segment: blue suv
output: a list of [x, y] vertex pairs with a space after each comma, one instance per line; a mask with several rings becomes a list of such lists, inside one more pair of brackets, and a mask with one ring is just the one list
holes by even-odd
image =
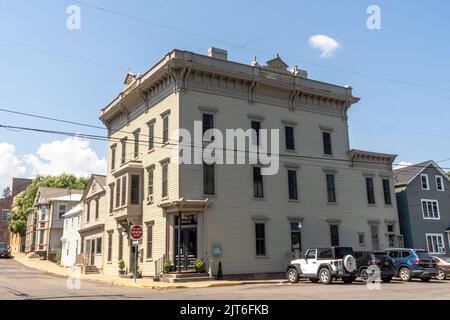
[[394, 261], [396, 272], [402, 281], [409, 281], [413, 278], [420, 278], [422, 281], [427, 282], [438, 274], [437, 262], [430, 255], [427, 251], [418, 249], [393, 248], [385, 250]]

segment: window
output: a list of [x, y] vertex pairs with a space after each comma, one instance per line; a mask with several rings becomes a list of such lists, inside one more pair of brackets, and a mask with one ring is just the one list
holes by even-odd
[[291, 251], [294, 252], [301, 252], [302, 248], [301, 243], [301, 232], [299, 228], [299, 223], [297, 222], [295, 223], [290, 223], [291, 235]]
[[123, 138], [121, 141], [121, 163], [122, 165], [125, 164], [126, 160], [126, 150], [127, 138]]
[[295, 150], [294, 130], [294, 127], [290, 126], [285, 126], [285, 139], [286, 149], [289, 150]]
[[395, 233], [395, 226], [391, 224], [392, 225], [388, 225], [387, 227], [388, 233]]
[[139, 156], [139, 146], [140, 130], [137, 130], [133, 133], [134, 137], [134, 158], [138, 158]]
[[428, 175], [426, 174], [421, 174], [421, 181], [422, 189], [425, 190], [430, 190], [429, 186], [429, 182]]
[[115, 145], [111, 147], [111, 170], [115, 170], [116, 158], [116, 152], [117, 146]]
[[[320, 249], [319, 251], [318, 249], [317, 259], [321, 260], [324, 259], [332, 259], [332, 250], [330, 249]], [[315, 255], [311, 257], [311, 259], [315, 259]]]
[[59, 205], [58, 210], [58, 217], [60, 218], [64, 217], [63, 216], [66, 212], [66, 206], [64, 205]]
[[255, 136], [253, 137], [256, 137], [256, 145], [259, 145], [260, 143], [260, 138], [261, 122], [259, 121], [252, 121], [251, 123], [251, 127], [254, 131]]
[[202, 130], [203, 136], [209, 130], [214, 128], [214, 117], [212, 114], [204, 113], [203, 114]]
[[437, 200], [421, 200], [422, 204], [423, 218], [425, 219], [429, 219], [440, 220], [439, 205]]
[[122, 206], [126, 205], [127, 185], [127, 176], [123, 176], [122, 179], [122, 188], [121, 193], [122, 191], [121, 200], [121, 204]]
[[96, 243], [96, 254], [101, 254], [102, 252], [102, 238], [97, 238]]
[[256, 255], [259, 256], [265, 256], [266, 254], [265, 235], [265, 224], [263, 223], [256, 223], [255, 225], [256, 245]]
[[45, 221], [46, 219], [46, 208], [47, 207], [43, 206], [41, 208], [41, 221]]
[[[316, 249], [311, 249], [310, 251], [309, 249], [306, 255], [306, 258], [309, 259], [316, 259], [317, 251]], [[331, 255], [331, 250], [329, 251], [330, 253], [330, 257]]]
[[375, 204], [375, 198], [374, 189], [373, 178], [371, 177], [366, 177], [366, 187], [368, 204]]
[[297, 178], [297, 171], [295, 170], [288, 170], [288, 184], [289, 196], [289, 200], [298, 200]]
[[154, 148], [154, 131], [155, 125], [154, 121], [153, 121], [148, 124], [148, 129], [149, 141], [148, 139], [149, 146], [149, 150], [153, 150]]
[[215, 165], [213, 164], [207, 165], [209, 164], [204, 163], [203, 166], [203, 191], [205, 195], [214, 195], [215, 193]]
[[331, 203], [336, 203], [336, 197], [335, 182], [335, 178], [333, 174], [327, 174], [326, 176], [327, 190], [328, 202]]
[[395, 242], [395, 238], [396, 238], [395, 234], [388, 234], [389, 247], [391, 248], [396, 247]]
[[396, 258], [401, 258], [402, 255], [400, 251], [389, 251], [389, 255], [390, 257], [395, 259]]
[[153, 224], [148, 224], [147, 227], [147, 244], [146, 259], [152, 259], [153, 255], [152, 256], [152, 251], [153, 233]]
[[153, 203], [154, 185], [154, 167], [152, 166], [147, 170], [148, 176], [147, 193], [148, 193], [147, 202], [149, 203]]
[[2, 222], [7, 222], [9, 217], [10, 211], [8, 210], [3, 210], [2, 213]]
[[439, 191], [445, 191], [444, 186], [444, 181], [442, 176], [435, 176], [436, 184], [436, 190]]
[[169, 117], [167, 113], [163, 118], [163, 137], [162, 141], [164, 144], [168, 143], [169, 139]]
[[99, 199], [95, 199], [95, 219], [98, 220], [99, 218]]
[[331, 246], [339, 246], [339, 226], [337, 225], [330, 225], [330, 230], [331, 242]]
[[332, 150], [331, 133], [329, 132], [324, 132], [322, 133], [323, 137], [323, 142], [324, 154], [327, 155], [332, 155]]
[[44, 240], [45, 232], [46, 231], [43, 230], [39, 231], [39, 245], [43, 245], [44, 244]]
[[364, 246], [366, 245], [365, 238], [365, 233], [358, 233], [358, 240], [359, 246]]
[[444, 239], [443, 234], [426, 234], [427, 244], [429, 253], [432, 254], [445, 254], [445, 252]]
[[379, 242], [378, 229], [378, 225], [372, 225], [370, 226], [371, 232], [372, 246], [372, 250], [374, 251], [378, 251], [379, 249]]
[[139, 204], [140, 202], [140, 176], [138, 175], [132, 175], [131, 178], [131, 195], [130, 200], [131, 204]]
[[391, 191], [390, 188], [390, 180], [388, 179], [383, 179], [382, 184], [383, 182], [383, 187], [384, 197], [385, 205], [392, 205]]
[[90, 202], [87, 202], [86, 207], [86, 222], [89, 223], [90, 221]]
[[264, 197], [263, 186], [263, 177], [261, 173], [261, 168], [259, 167], [253, 167], [253, 172], [254, 192], [254, 197], [257, 198], [262, 198]]
[[116, 180], [116, 208], [120, 207], [120, 203], [121, 187], [121, 180], [120, 178]]
[[123, 259], [123, 236], [122, 231], [119, 230], [119, 237], [118, 254], [118, 259], [119, 261]]
[[112, 244], [113, 236], [113, 232], [108, 232], [108, 248], [107, 261], [110, 262], [112, 261]]
[[164, 162], [162, 165], [162, 198], [166, 198], [168, 195], [168, 162]]
[[110, 209], [109, 212], [112, 213], [114, 208], [114, 198], [115, 190], [115, 186], [116, 185], [112, 184], [110, 186], [110, 194], [109, 205]]

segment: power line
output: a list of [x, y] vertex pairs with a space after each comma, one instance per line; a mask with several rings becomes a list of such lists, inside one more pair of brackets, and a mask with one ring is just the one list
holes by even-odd
[[[82, 138], [103, 141], [114, 141], [131, 144], [135, 145], [135, 141], [130, 141], [119, 138], [109, 137], [104, 136], [70, 132], [35, 128], [6, 125], [0, 125], [0, 128], [28, 131], [43, 133], [62, 135]], [[375, 164], [369, 161], [329, 158], [300, 155], [284, 154], [280, 153], [279, 156], [281, 157], [297, 159], [320, 161], [324, 163], [336, 162], [347, 163], [362, 163]], [[170, 148], [165, 146], [173, 146], [180, 147], [178, 146], [193, 147], [195, 153], [195, 148], [204, 148], [204, 145], [184, 144], [181, 142], [177, 143], [153, 142], [162, 146], [154, 146], [160, 148]], [[242, 152], [247, 154], [252, 153], [259, 154], [259, 152], [253, 152], [246, 150], [228, 149], [224, 148], [225, 151]], [[136, 140], [138, 144], [148, 146], [148, 141]], [[407, 167], [412, 167], [425, 168], [429, 166], [425, 165], [411, 165]], [[450, 170], [450, 168], [442, 168], [442, 169]], [[392, 164], [395, 166], [400, 164]]]

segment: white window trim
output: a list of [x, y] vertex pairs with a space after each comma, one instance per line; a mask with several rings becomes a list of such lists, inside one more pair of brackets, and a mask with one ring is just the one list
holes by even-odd
[[428, 252], [431, 254], [437, 254], [441, 255], [446, 254], [445, 242], [444, 239], [443, 234], [433, 233], [426, 233], [426, 237], [427, 249], [430, 247], [428, 241], [428, 237], [440, 237], [442, 241], [441, 242], [444, 247], [444, 252]]
[[[443, 176], [439, 175], [436, 175], [435, 178], [436, 186], [436, 190], [440, 192], [444, 192], [445, 191], [444, 180]], [[442, 189], [439, 189], [438, 186], [438, 180], [441, 180], [441, 183]]]
[[[420, 177], [420, 181], [422, 190], [430, 190], [430, 187], [428, 174], [421, 174]], [[426, 179], [427, 184], [427, 188], [424, 188], [423, 185], [422, 181], [422, 177], [425, 177]]]
[[[421, 207], [422, 209], [423, 219], [428, 220], [439, 220], [441, 219], [440, 216], [439, 202], [438, 200], [426, 199], [421, 199]], [[423, 207], [423, 203], [425, 202], [429, 202], [436, 203], [437, 205], [437, 212], [438, 216], [437, 218], [433, 217], [426, 217], [425, 214]]]
[[[441, 213], [439, 209], [439, 201], [437, 200], [425, 199], [421, 199], [420, 202], [420, 204], [422, 208], [422, 215], [425, 220], [441, 220]], [[438, 216], [437, 218], [431, 217], [433, 218], [427, 217], [425, 217], [425, 211], [423, 209], [423, 203], [425, 202], [430, 202], [434, 203], [435, 202], [437, 204]], [[428, 209], [428, 204], [427, 207]]]

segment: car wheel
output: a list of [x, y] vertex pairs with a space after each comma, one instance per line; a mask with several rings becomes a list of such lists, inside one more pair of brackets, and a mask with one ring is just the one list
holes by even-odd
[[409, 269], [405, 267], [405, 268], [400, 269], [399, 274], [400, 279], [403, 281], [410, 281], [411, 279], [411, 273]]
[[331, 284], [333, 279], [332, 280], [332, 276], [330, 270], [326, 268], [324, 268], [320, 270], [319, 274], [319, 278], [322, 284]]
[[360, 274], [361, 279], [365, 282], [367, 282], [369, 279], [369, 275], [367, 271], [367, 269], [365, 269], [361, 271]]
[[388, 283], [392, 281], [392, 277], [383, 277], [382, 280], [384, 283]]
[[287, 273], [287, 276], [289, 283], [297, 283], [299, 280], [299, 276], [297, 270], [294, 268], [290, 268]]
[[426, 282], [428, 282], [432, 279], [429, 277], [425, 277], [427, 278], [421, 278], [421, 281]]
[[345, 284], [351, 284], [353, 282], [353, 278], [351, 277], [343, 277], [342, 279]]
[[447, 278], [445, 271], [443, 270], [439, 270], [437, 276], [435, 277], [439, 280], [446, 280], [446, 276]]
[[313, 283], [318, 283], [319, 282], [319, 278], [310, 278], [310, 281]]

